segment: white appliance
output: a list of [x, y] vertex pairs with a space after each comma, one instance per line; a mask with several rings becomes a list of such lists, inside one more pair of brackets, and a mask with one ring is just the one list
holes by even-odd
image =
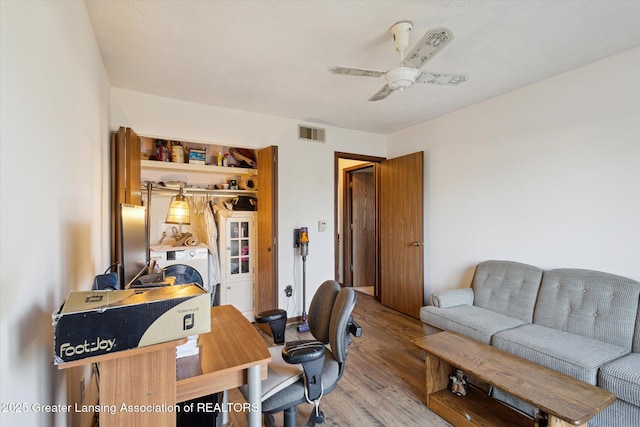
[[181, 246], [177, 247], [171, 246], [150, 246], [150, 261], [156, 260], [157, 265], [161, 268], [166, 268], [172, 266], [178, 266], [182, 265], [190, 267], [196, 271], [202, 280], [203, 287], [211, 292], [209, 281], [209, 264], [208, 257], [209, 253], [208, 248], [203, 244], [196, 246]]

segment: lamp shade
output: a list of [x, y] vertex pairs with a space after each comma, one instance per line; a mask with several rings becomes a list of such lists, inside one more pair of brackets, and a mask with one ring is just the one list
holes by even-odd
[[173, 196], [166, 217], [166, 223], [173, 224], [181, 224], [190, 225], [190, 213], [189, 206], [185, 199], [181, 192], [178, 196]]

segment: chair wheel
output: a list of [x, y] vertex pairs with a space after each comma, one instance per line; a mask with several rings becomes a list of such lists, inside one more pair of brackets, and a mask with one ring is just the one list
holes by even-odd
[[319, 411], [318, 416], [316, 418], [316, 422], [320, 424], [323, 423], [324, 423], [325, 419], [324, 413], [321, 411]]

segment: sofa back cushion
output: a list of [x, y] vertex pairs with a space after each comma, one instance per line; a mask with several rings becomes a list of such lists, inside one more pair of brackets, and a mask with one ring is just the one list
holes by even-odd
[[534, 316], [534, 323], [620, 346], [631, 350], [638, 309], [640, 294], [640, 283], [628, 278], [607, 273], [577, 269], [556, 269], [544, 272]]
[[474, 291], [474, 305], [514, 318], [530, 323], [532, 322], [534, 308], [541, 281], [543, 270], [533, 266], [510, 261], [488, 260], [477, 265], [472, 284]]

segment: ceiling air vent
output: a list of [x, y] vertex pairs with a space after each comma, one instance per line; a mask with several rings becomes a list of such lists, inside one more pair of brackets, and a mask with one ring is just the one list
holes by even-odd
[[325, 129], [319, 128], [310, 127], [308, 126], [298, 125], [298, 139], [302, 140], [320, 142], [325, 143]]

